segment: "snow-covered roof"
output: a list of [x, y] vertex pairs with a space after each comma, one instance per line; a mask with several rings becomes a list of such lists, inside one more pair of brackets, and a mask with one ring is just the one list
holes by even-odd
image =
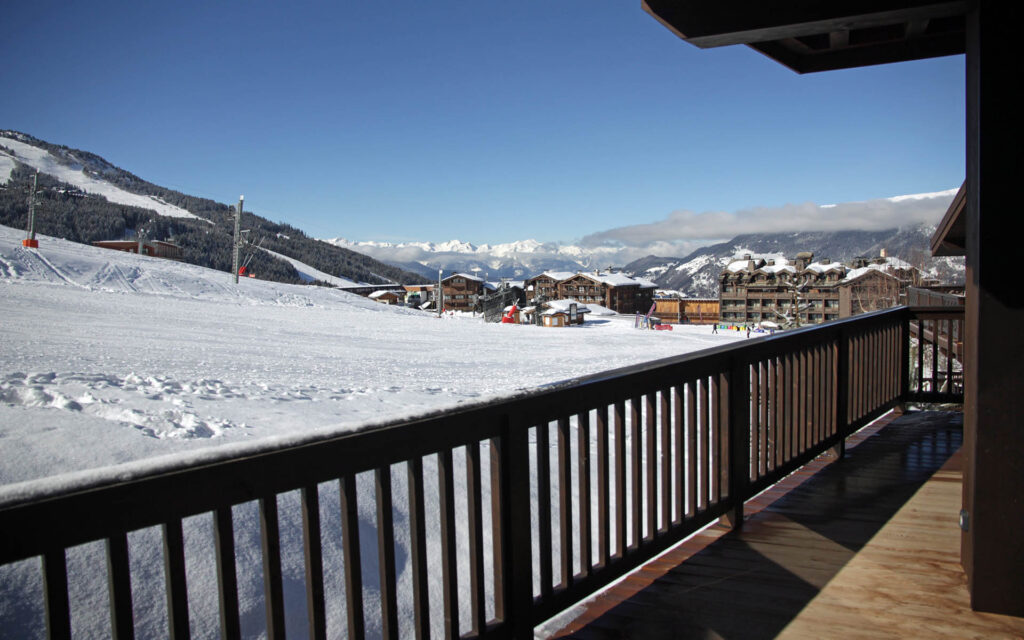
[[598, 273], [594, 274], [581, 274], [603, 283], [609, 286], [639, 286], [642, 288], [657, 288], [657, 285], [649, 280], [643, 278], [630, 276], [623, 273]]
[[372, 299], [377, 299], [386, 295], [391, 294], [398, 296], [402, 295], [397, 292], [390, 290], [379, 290], [371, 293], [368, 297]]
[[862, 277], [872, 271], [874, 271], [887, 277], [895, 279], [895, 276], [888, 272], [888, 267], [884, 264], [871, 264], [867, 266], [849, 270], [841, 282], [850, 282]]
[[844, 271], [846, 267], [841, 262], [833, 261], [828, 263], [818, 262], [808, 264], [805, 270], [813, 271], [819, 274], [835, 270], [840, 271]]
[[658, 285], [652, 281], [642, 277], [634, 277], [633, 280], [637, 282], [641, 288], [653, 288], [657, 289]]
[[[743, 259], [745, 260], [739, 260], [733, 261], [728, 264], [725, 269], [731, 273], [738, 273], [748, 269], [749, 264], [750, 260]], [[755, 260], [755, 268], [757, 264]]]
[[759, 269], [760, 271], [773, 274], [786, 273], [796, 273], [796, 267], [788, 263], [782, 264], [777, 263], [773, 265], [766, 264]]
[[479, 282], [483, 282], [483, 278], [474, 275], [458, 272], [460, 273], [455, 273], [443, 279], [444, 280], [448, 280], [455, 277], [461, 277], [466, 279], [475, 281]]
[[530, 279], [538, 278], [544, 276], [552, 279], [556, 281], [561, 281], [579, 275], [575, 272], [547, 271], [545, 271], [540, 274]]
[[568, 312], [571, 304], [577, 304], [577, 312], [582, 313], [590, 313], [588, 306], [573, 299], [564, 299], [562, 300], [558, 300], [545, 303], [549, 309], [553, 309]]

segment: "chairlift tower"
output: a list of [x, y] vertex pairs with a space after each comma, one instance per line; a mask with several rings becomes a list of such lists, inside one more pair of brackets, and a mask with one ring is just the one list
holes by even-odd
[[244, 199], [244, 195], [240, 195], [234, 222], [233, 247], [233, 264], [232, 268], [234, 283], [238, 285], [239, 279], [239, 253], [241, 244], [240, 221]]
[[38, 175], [38, 170], [34, 175], [32, 188], [29, 200], [29, 209], [26, 236], [22, 243], [23, 246], [29, 248], [38, 248], [38, 242], [35, 237], [34, 223], [35, 219], [35, 211]]

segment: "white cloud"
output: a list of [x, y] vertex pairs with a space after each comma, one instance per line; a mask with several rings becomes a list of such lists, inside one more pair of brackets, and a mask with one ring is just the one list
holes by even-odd
[[941, 192], [820, 206], [812, 202], [771, 207], [756, 207], [733, 212], [710, 212], [698, 213], [686, 210], [671, 212], [666, 219], [655, 222], [619, 227], [585, 236], [580, 243], [586, 246], [612, 245], [636, 250], [645, 255], [685, 255], [679, 248], [688, 247], [695, 248], [747, 233], [773, 233], [803, 231], [880, 230], [920, 224], [935, 224], [940, 220], [957, 191], [953, 189]]

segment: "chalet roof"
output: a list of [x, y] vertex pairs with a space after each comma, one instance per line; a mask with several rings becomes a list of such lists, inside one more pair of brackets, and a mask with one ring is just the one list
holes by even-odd
[[534, 280], [541, 277], [547, 277], [559, 282], [578, 275], [577, 273], [573, 272], [546, 271], [528, 279], [526, 282]]
[[397, 296], [401, 296], [398, 292], [390, 290], [378, 290], [370, 293], [368, 297], [372, 299], [377, 299], [389, 294]]
[[638, 286], [641, 288], [657, 288], [656, 284], [648, 280], [642, 278], [629, 276], [622, 273], [599, 273], [594, 275], [586, 274], [582, 274], [590, 277], [609, 286], [617, 287], [626, 286]]
[[770, 274], [776, 275], [780, 273], [796, 273], [796, 267], [789, 262], [787, 258], [781, 257], [773, 259], [774, 265], [767, 262], [757, 270]]
[[880, 274], [886, 277], [895, 279], [897, 278], [888, 271], [888, 265], [875, 263], [862, 267], [848, 270], [841, 283], [849, 283], [865, 276], [872, 272]]
[[843, 272], [846, 270], [846, 266], [840, 262], [833, 261], [828, 263], [820, 262], [811, 263], [805, 267], [804, 271], [811, 271], [820, 274], [832, 271], [838, 271]]
[[935, 0], [840, 0], [796, 3], [783, 0], [717, 0], [713, 2], [696, 2], [685, 0], [643, 0], [643, 8], [679, 37], [701, 48], [745, 44], [797, 72], [802, 73], [857, 67], [965, 53], [965, 41], [967, 2], [962, 0], [939, 2]]
[[966, 182], [964, 182], [957, 193], [931, 238], [930, 247], [933, 256], [962, 256], [966, 254], [966, 218], [964, 214], [966, 199]]
[[586, 305], [573, 299], [563, 299], [545, 303], [549, 310], [552, 309], [565, 312], [568, 312], [571, 304], [577, 304], [577, 313], [590, 313], [591, 311]]
[[454, 273], [441, 281], [444, 282], [456, 277], [460, 277], [478, 282], [483, 282], [482, 278], [470, 274], [460, 273]]

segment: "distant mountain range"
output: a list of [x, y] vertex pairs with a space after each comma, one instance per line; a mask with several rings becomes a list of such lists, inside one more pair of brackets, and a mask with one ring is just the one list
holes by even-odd
[[394, 243], [365, 241], [349, 241], [342, 237], [323, 240], [334, 245], [366, 254], [409, 271], [417, 272], [428, 278], [436, 279], [439, 269], [447, 275], [451, 272], [475, 272], [490, 280], [497, 280], [501, 278], [524, 279], [546, 270], [573, 272], [606, 268], [615, 265], [620, 250], [610, 247], [589, 249], [576, 246], [530, 240], [494, 245], [487, 244], [477, 245], [456, 240], [441, 243], [423, 242]]
[[352, 242], [340, 237], [324, 241], [367, 254], [435, 280], [439, 269], [446, 275], [452, 272], [477, 272], [491, 280], [502, 278], [524, 279], [546, 271], [587, 271], [615, 266], [627, 273], [654, 281], [664, 289], [674, 290], [690, 297], [717, 297], [720, 270], [737, 254], [773, 254], [793, 258], [798, 252], [811, 251], [818, 257], [847, 262], [857, 257], [878, 256], [883, 249], [889, 255], [903, 259], [943, 282], [962, 283], [963, 277], [963, 259], [930, 258], [929, 242], [935, 226], [915, 225], [879, 231], [845, 231], [754, 234], [739, 235], [728, 241], [701, 248], [684, 257], [665, 257], [649, 256], [624, 264], [620, 262], [621, 250], [614, 247], [589, 248], [528, 240], [504, 244], [478, 246], [457, 240], [440, 243], [421, 242], [399, 243], [373, 242]]
[[[232, 267], [234, 207], [207, 199], [194, 197], [150, 183], [89, 152], [52, 144], [17, 131], [0, 130], [0, 224], [25, 229], [33, 173], [39, 171], [36, 232], [83, 243], [143, 237], [152, 240], [168, 240], [183, 247], [184, 261], [229, 272]], [[316, 240], [298, 229], [243, 211], [242, 228], [250, 230], [247, 237], [261, 248], [246, 247], [242, 257], [249, 260], [249, 268], [258, 278], [286, 282], [350, 282], [375, 284], [420, 282], [423, 277], [348, 249]], [[298, 270], [295, 264], [312, 266]]]
[[[963, 282], [963, 260], [931, 258], [928, 249], [933, 226], [917, 225], [880, 231], [845, 231], [749, 234], [696, 250], [684, 257], [647, 257], [629, 262], [638, 253], [614, 246], [588, 247], [530, 240], [501, 244], [475, 245], [461, 241], [392, 243], [310, 238], [300, 230], [244, 211], [242, 225], [254, 242], [261, 241], [261, 250], [247, 249], [251, 268], [260, 278], [289, 282], [413, 283], [436, 280], [439, 269], [446, 275], [455, 271], [476, 273], [493, 281], [501, 278], [524, 279], [545, 271], [577, 272], [615, 267], [691, 297], [715, 297], [720, 270], [734, 255], [748, 253], [794, 256], [800, 251], [812, 251], [819, 258], [847, 261], [859, 256], [877, 256], [882, 248], [944, 282]], [[232, 259], [233, 206], [157, 186], [115, 166], [95, 154], [49, 143], [16, 131], [0, 130], [0, 224], [24, 228], [33, 172], [40, 171], [36, 231], [84, 243], [142, 236], [181, 244], [187, 262], [230, 272]]]

